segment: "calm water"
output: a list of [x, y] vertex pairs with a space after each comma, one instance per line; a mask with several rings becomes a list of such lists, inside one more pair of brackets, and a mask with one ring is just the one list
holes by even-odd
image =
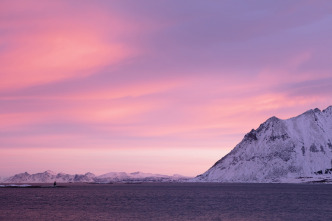
[[286, 184], [119, 184], [107, 185], [85, 184], [66, 184], [64, 188], [0, 188], [0, 220], [256, 220], [332, 220], [332, 185]]

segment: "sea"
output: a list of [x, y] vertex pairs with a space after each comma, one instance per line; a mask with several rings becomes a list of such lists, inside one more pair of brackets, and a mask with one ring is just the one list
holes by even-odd
[[232, 184], [210, 183], [149, 183], [93, 184], [76, 184], [58, 184], [55, 189], [45, 184], [40, 184], [33, 188], [0, 188], [0, 220], [106, 220], [190, 220], [239, 221], [250, 220], [254, 221], [267, 220], [311, 220], [315, 221], [324, 220], [332, 221], [332, 184]]

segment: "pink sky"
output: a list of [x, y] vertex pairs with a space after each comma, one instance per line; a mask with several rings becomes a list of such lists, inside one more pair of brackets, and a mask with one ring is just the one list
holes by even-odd
[[0, 176], [7, 176], [26, 171], [32, 173], [52, 170], [57, 172], [78, 173], [92, 172], [98, 175], [113, 171], [133, 172], [137, 171], [194, 176], [204, 172], [239, 143], [245, 134], [272, 116], [285, 119], [317, 107], [323, 109], [332, 104], [332, 28], [332, 3], [328, 1], [239, 1], [155, 1], [151, 0], [135, 1], [22, 1], [2, 0], [0, 7]]

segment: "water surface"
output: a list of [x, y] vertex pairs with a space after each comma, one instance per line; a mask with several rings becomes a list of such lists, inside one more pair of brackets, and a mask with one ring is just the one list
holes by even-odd
[[332, 220], [332, 185], [322, 184], [221, 184], [183, 183], [172, 183], [168, 184], [162, 183], [137, 184], [60, 184], [63, 188], [0, 188], [0, 220], [227, 220], [328, 220]]

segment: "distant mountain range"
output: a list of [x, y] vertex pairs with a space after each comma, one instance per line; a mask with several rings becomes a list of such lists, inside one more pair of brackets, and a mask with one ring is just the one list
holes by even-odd
[[49, 170], [41, 173], [30, 174], [26, 172], [24, 173], [17, 174], [11, 177], [2, 180], [3, 183], [52, 183], [55, 181], [59, 183], [80, 182], [102, 183], [119, 182], [179, 182], [187, 180], [191, 178], [179, 175], [175, 175], [171, 176], [165, 175], [148, 173], [136, 172], [131, 173], [119, 172], [113, 172], [97, 176], [92, 173], [78, 174], [72, 175], [64, 173], [56, 173]]
[[245, 135], [242, 141], [228, 154], [215, 163], [209, 170], [193, 179], [194, 182], [249, 182], [253, 183], [258, 182], [289, 182], [293, 183], [314, 181], [317, 182], [332, 182], [332, 105], [321, 112], [319, 109], [310, 110], [296, 117], [285, 120], [278, 119], [277, 117], [272, 117], [262, 124], [255, 130], [253, 129]]

